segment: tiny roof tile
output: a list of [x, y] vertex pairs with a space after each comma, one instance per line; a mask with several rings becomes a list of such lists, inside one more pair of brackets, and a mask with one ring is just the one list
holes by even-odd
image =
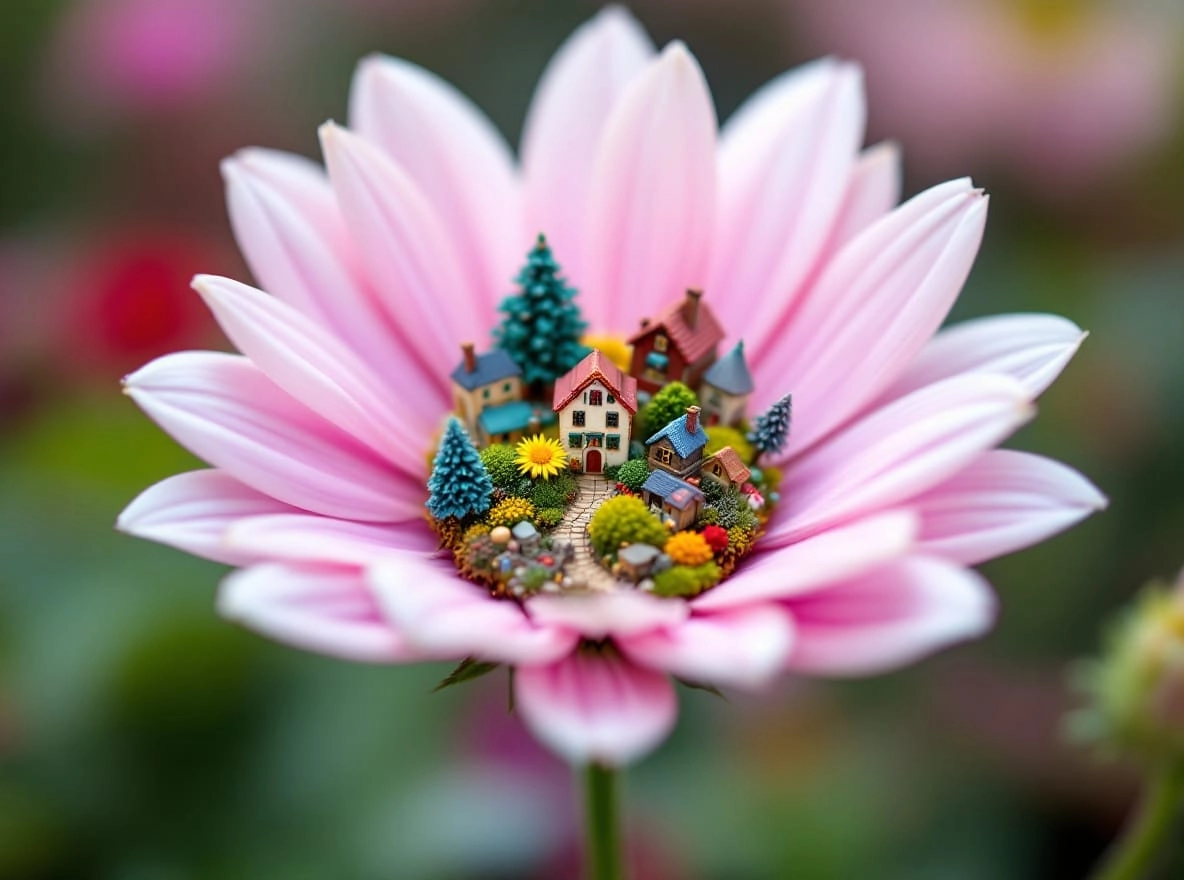
[[645, 441], [647, 447], [664, 438], [670, 441], [675, 451], [680, 457], [685, 458], [704, 446], [708, 441], [708, 437], [702, 425], [701, 421], [697, 423], [695, 432], [688, 431], [686, 427], [687, 415], [685, 414], [673, 420]]
[[553, 409], [557, 412], [573, 400], [587, 385], [596, 380], [602, 382], [616, 398], [633, 415], [637, 410], [637, 382], [635, 378], [624, 373], [606, 356], [598, 350], [594, 349], [571, 370], [556, 381], [553, 399]]
[[735, 449], [729, 446], [724, 446], [709, 459], [717, 461], [722, 465], [730, 480], [735, 483], [741, 483], [748, 479], [752, 471], [745, 465]]
[[647, 564], [657, 558], [661, 551], [658, 547], [645, 543], [635, 543], [621, 550], [618, 554], [618, 560], [635, 566]]
[[[706, 354], [724, 338], [724, 331], [710, 308], [700, 299], [696, 304], [689, 295], [668, 308], [646, 324], [627, 340], [631, 344], [660, 329], [665, 331], [688, 363], [694, 363]], [[688, 322], [691, 314], [695, 315], [694, 327]]]
[[666, 502], [680, 510], [684, 509], [696, 500], [702, 501], [705, 497], [702, 491], [696, 487], [662, 470], [655, 470], [647, 479], [643, 486], [643, 490], [660, 496]]
[[703, 381], [730, 395], [749, 395], [754, 389], [754, 383], [746, 363], [742, 340], [729, 353], [714, 363], [704, 374]]
[[463, 358], [451, 374], [451, 379], [467, 391], [471, 391], [482, 386], [509, 378], [521, 376], [521, 369], [504, 349], [495, 348], [476, 356], [476, 369], [468, 372]]

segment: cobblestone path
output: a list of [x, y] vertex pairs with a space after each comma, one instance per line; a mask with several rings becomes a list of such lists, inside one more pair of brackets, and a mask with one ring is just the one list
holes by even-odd
[[576, 500], [568, 509], [563, 519], [553, 532], [553, 538], [558, 543], [570, 543], [574, 549], [574, 558], [567, 566], [565, 572], [573, 587], [605, 591], [616, 589], [618, 582], [596, 562], [586, 531], [587, 526], [598, 505], [611, 494], [612, 484], [602, 476], [582, 474], [577, 477], [578, 493]]

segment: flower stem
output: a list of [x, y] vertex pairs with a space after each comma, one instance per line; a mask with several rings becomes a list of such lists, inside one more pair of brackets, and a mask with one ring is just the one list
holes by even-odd
[[1138, 880], [1147, 876], [1155, 861], [1160, 855], [1184, 803], [1184, 765], [1173, 765], [1160, 768], [1150, 774], [1136, 811], [1093, 875], [1091, 880]]
[[591, 763], [586, 767], [585, 774], [586, 880], [624, 880], [624, 872], [621, 860], [622, 854], [619, 807], [619, 781], [617, 770], [595, 763]]

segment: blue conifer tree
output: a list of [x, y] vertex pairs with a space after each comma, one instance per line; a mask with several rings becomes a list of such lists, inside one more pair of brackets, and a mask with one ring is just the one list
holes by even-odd
[[426, 506], [433, 517], [440, 520], [449, 517], [463, 518], [471, 514], [480, 514], [489, 509], [493, 485], [478, 452], [458, 418], [449, 419], [435, 458], [428, 484], [429, 496]]
[[775, 403], [766, 411], [754, 419], [752, 429], [747, 436], [749, 440], [760, 453], [776, 453], [783, 449], [788, 439], [791, 419], [792, 403], [792, 394], [787, 394]]
[[544, 236], [540, 234], [516, 280], [520, 292], [505, 299], [498, 309], [507, 315], [494, 333], [495, 344], [504, 349], [523, 370], [523, 382], [536, 387], [549, 384], [574, 367], [591, 350], [579, 343], [586, 326], [573, 300], [577, 290], [567, 286], [560, 274], [561, 268], [554, 258]]

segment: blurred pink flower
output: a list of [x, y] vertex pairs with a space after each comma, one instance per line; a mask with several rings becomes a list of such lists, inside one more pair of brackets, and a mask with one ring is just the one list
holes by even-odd
[[276, 35], [266, 28], [271, 0], [77, 0], [66, 8], [48, 53], [51, 94], [63, 120], [74, 125], [114, 117], [171, 111], [186, 103], [207, 99], [217, 92], [240, 83], [267, 58], [268, 47], [275, 45]]
[[[231, 217], [241, 247], [266, 293], [225, 278], [200, 276], [194, 284], [242, 355], [188, 352], [157, 359], [126, 379], [126, 391], [163, 427], [215, 469], [173, 476], [143, 493], [119, 518], [122, 530], [238, 567], [220, 590], [222, 613], [282, 641], [355, 660], [381, 662], [470, 657], [512, 665], [517, 709], [539, 739], [570, 761], [629, 762], [653, 748], [672, 729], [677, 710], [672, 678], [757, 689], [784, 671], [853, 676], [890, 669], [989, 628], [995, 608], [988, 584], [966, 567], [1041, 540], [1103, 506], [1104, 498], [1078, 473], [1042, 457], [992, 449], [1033, 414], [1032, 400], [1054, 379], [1082, 340], [1078, 327], [1055, 316], [1017, 315], [981, 320], [934, 335], [970, 270], [984, 226], [987, 201], [966, 179], [942, 184], [897, 207], [899, 164], [891, 146], [862, 151], [864, 104], [859, 70], [829, 59], [780, 76], [755, 94], [718, 133], [710, 94], [695, 58], [678, 42], [658, 54], [629, 14], [609, 8], [577, 31], [547, 67], [528, 114], [520, 168], [490, 122], [454, 88], [413, 64], [376, 56], [362, 62], [353, 87], [349, 131], [329, 123], [321, 131], [329, 175], [303, 159], [254, 149], [224, 163]], [[745, 339], [762, 408], [792, 389], [796, 422], [784, 459], [783, 501], [751, 559], [729, 580], [690, 602], [631, 591], [501, 601], [458, 576], [424, 521], [425, 453], [450, 404], [447, 380], [461, 341], [486, 338], [507, 282], [539, 229], [546, 231], [595, 331], [625, 330], [693, 286], [704, 288], [724, 322]]]
[[885, 0], [872, 4], [846, 0], [824, 3], [794, 2], [790, 21], [814, 43], [859, 59], [866, 66], [875, 101], [877, 128], [908, 140], [911, 154], [937, 173], [947, 172], [954, 163], [1001, 161], [1021, 172], [1031, 184], [1050, 193], [1092, 183], [1095, 175], [1123, 168], [1170, 134], [1178, 106], [1177, 55], [1181, 31], [1167, 4], [1160, 7], [1112, 2], [996, 2], [992, 0]]

